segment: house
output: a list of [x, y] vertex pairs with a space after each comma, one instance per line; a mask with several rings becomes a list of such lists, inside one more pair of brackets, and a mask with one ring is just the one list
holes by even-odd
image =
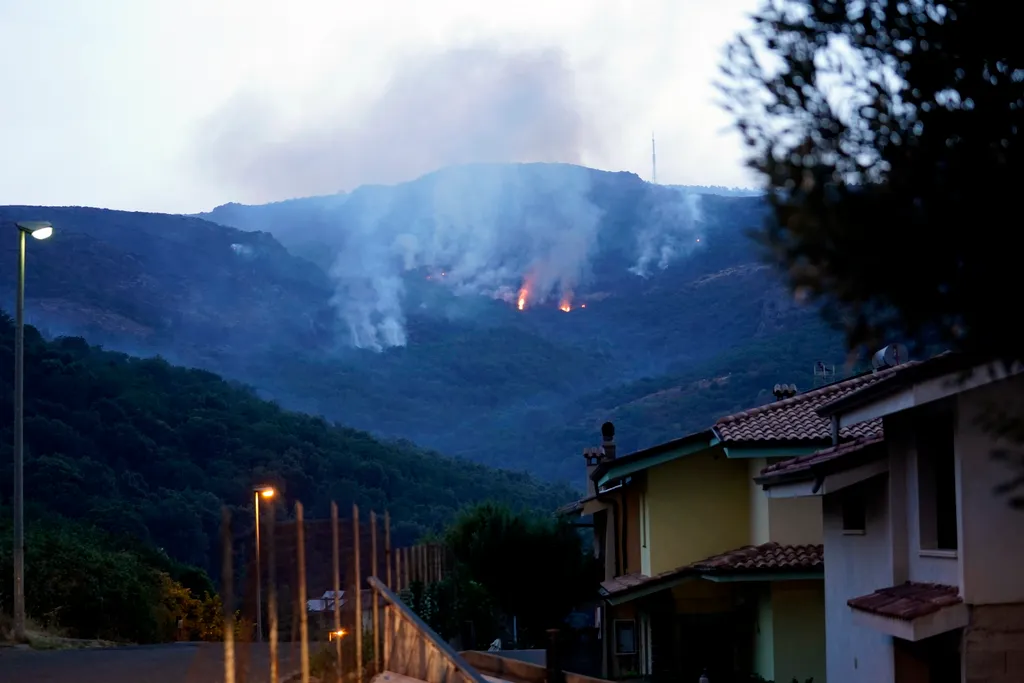
[[[325, 632], [333, 630], [334, 618], [335, 592], [329, 589], [319, 598], [307, 600], [307, 611], [313, 620], [313, 627], [319, 632]], [[372, 629], [373, 599], [373, 592], [369, 589], [362, 589], [361, 596], [361, 604], [363, 631]], [[351, 620], [351, 611], [355, 607], [349, 607], [346, 591], [342, 590], [337, 593], [338, 607], [342, 612], [344, 621]]]
[[1004, 683], [1024, 681], [1024, 512], [1010, 508], [1006, 497], [995, 494], [998, 486], [1020, 475], [992, 455], [1011, 445], [999, 440], [988, 423], [1000, 415], [1024, 419], [1024, 376], [1019, 365], [1009, 368], [947, 353], [925, 362], [904, 365], [888, 376], [818, 408], [818, 417], [830, 420], [835, 432], [856, 434], [856, 438], [793, 460], [768, 465], [757, 480], [772, 502], [818, 499], [823, 507], [827, 641], [827, 674], [829, 683], [943, 682]]
[[753, 478], [773, 464], [816, 453], [837, 438], [845, 443], [879, 435], [880, 423], [851, 426], [834, 434], [831, 420], [816, 413], [821, 406], [885, 379], [895, 371], [890, 369], [836, 383], [723, 418], [710, 429], [618, 458], [611, 423], [602, 427], [603, 447], [584, 450], [588, 476], [588, 496], [562, 508], [561, 514], [593, 517], [595, 553], [603, 565], [601, 625], [604, 647], [603, 676], [609, 678], [649, 677], [696, 681], [705, 669], [713, 682], [753, 673], [769, 680], [825, 680], [825, 615], [821, 500], [813, 497], [769, 498]]

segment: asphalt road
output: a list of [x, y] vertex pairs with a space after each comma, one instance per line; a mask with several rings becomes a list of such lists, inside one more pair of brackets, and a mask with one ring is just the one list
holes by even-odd
[[[101, 649], [45, 651], [0, 647], [0, 683], [222, 683], [224, 679], [223, 644], [178, 643], [174, 644]], [[269, 652], [266, 644], [238, 644], [239, 674], [238, 683], [269, 683]], [[283, 643], [280, 650], [279, 667], [282, 679], [297, 669], [298, 657], [291, 643]]]

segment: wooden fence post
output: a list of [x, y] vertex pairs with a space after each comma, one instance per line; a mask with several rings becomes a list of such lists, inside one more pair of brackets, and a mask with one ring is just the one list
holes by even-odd
[[[385, 566], [386, 584], [389, 590], [394, 590], [392, 567], [392, 555], [390, 525], [390, 515], [388, 510], [385, 510], [384, 521], [385, 528], [384, 532], [385, 558]], [[390, 606], [385, 605], [384, 612], [384, 627], [383, 660], [382, 670], [387, 670], [390, 663], [391, 639], [391, 620], [392, 610]]]
[[276, 507], [272, 499], [268, 509], [268, 527], [267, 540], [268, 562], [268, 604], [270, 675], [270, 683], [279, 683], [279, 660], [278, 645], [279, 637], [277, 579], [276, 538]]
[[221, 536], [222, 548], [222, 593], [224, 652], [224, 683], [235, 683], [234, 608], [233, 564], [231, 530], [231, 514], [228, 506], [222, 506]]
[[302, 683], [309, 683], [310, 675], [308, 619], [306, 574], [304, 537], [304, 513], [301, 502], [296, 502], [295, 507], [298, 577], [298, 608], [300, 612], [300, 640], [301, 676]]
[[332, 500], [331, 506], [333, 581], [334, 633], [332, 638], [335, 642], [336, 658], [336, 683], [342, 683], [343, 677], [341, 610], [340, 585], [340, 534], [337, 504]]
[[[371, 597], [372, 607], [373, 655], [373, 675], [380, 673], [380, 641], [379, 618], [379, 599], [377, 590], [373, 588]], [[378, 565], [377, 518], [375, 510], [370, 512], [371, 544], [371, 575], [374, 579], [378, 579]]]
[[353, 503], [353, 545], [354, 567], [354, 602], [355, 610], [354, 625], [356, 668], [356, 683], [362, 683], [363, 677], [363, 667], [362, 638], [363, 632], [361, 599], [362, 593], [360, 550], [360, 537], [359, 510], [357, 505]]

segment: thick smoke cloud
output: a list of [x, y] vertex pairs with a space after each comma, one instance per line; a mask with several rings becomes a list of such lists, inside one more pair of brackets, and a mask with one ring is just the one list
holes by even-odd
[[[594, 202], [591, 170], [575, 166], [511, 165], [507, 162], [580, 162], [584, 153], [597, 147], [604, 120], [599, 112], [583, 113], [572, 70], [559, 50], [511, 51], [477, 47], [419, 56], [402, 64], [381, 96], [365, 106], [310, 114], [293, 127], [277, 117], [272, 104], [260, 98], [239, 100], [213, 118], [201, 144], [204, 166], [235, 186], [247, 201], [257, 202], [361, 188], [336, 203], [338, 257], [330, 272], [337, 285], [332, 302], [349, 329], [353, 346], [377, 350], [406, 344], [405, 283], [409, 271], [420, 269], [439, 275], [455, 293], [491, 296], [515, 303], [525, 286], [528, 307], [555, 297], [568, 300], [587, 280], [604, 213]], [[636, 274], [643, 276], [693, 248], [697, 215], [696, 199], [680, 199], [648, 207], [635, 230]], [[415, 183], [394, 187], [367, 186], [409, 180], [444, 167]]]
[[525, 282], [530, 304], [570, 295], [585, 277], [603, 213], [590, 201], [590, 170], [571, 166], [467, 165], [438, 172], [404, 188], [364, 188], [350, 197], [342, 247], [331, 273], [339, 286], [333, 302], [347, 323], [356, 347], [378, 349], [405, 344], [403, 272], [423, 268], [459, 295], [474, 294], [514, 301]]
[[403, 186], [362, 188], [348, 197], [339, 226], [339, 254], [331, 272], [338, 286], [333, 303], [347, 324], [354, 346], [376, 350], [406, 344], [404, 300], [406, 278], [410, 271], [436, 278], [458, 295], [489, 296], [515, 304], [525, 289], [526, 308], [555, 299], [565, 303], [584, 290], [593, 274], [589, 269], [599, 243], [620, 239], [635, 256], [632, 272], [644, 278], [698, 248], [701, 232], [699, 195], [660, 187], [655, 196], [630, 208], [631, 230], [606, 219], [592, 185], [598, 173], [584, 167], [561, 165], [505, 165], [471, 165], [445, 169]]
[[583, 113], [574, 73], [562, 51], [555, 49], [504, 50], [491, 46], [462, 48], [411, 56], [398, 65], [382, 94], [369, 102], [347, 101], [335, 108], [313, 107], [297, 120], [287, 121], [273, 102], [259, 96], [238, 97], [209, 120], [198, 141], [199, 160], [204, 170], [234, 189], [244, 201], [261, 202], [348, 190], [364, 184], [402, 182], [444, 166], [477, 162], [579, 162], [585, 150], [598, 148], [600, 136], [596, 112]]

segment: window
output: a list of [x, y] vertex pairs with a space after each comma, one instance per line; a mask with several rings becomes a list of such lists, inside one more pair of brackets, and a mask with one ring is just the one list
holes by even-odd
[[615, 654], [620, 655], [631, 655], [637, 652], [636, 624], [635, 620], [614, 620]]
[[954, 449], [954, 419], [952, 406], [944, 406], [942, 410], [931, 413], [917, 423], [917, 464], [920, 528], [920, 546], [921, 550], [955, 551], [958, 547], [957, 516], [956, 473]]
[[841, 504], [842, 512], [842, 525], [843, 533], [850, 535], [864, 534], [866, 529], [866, 509], [864, 496], [859, 486], [852, 489], [847, 489], [842, 492]]

